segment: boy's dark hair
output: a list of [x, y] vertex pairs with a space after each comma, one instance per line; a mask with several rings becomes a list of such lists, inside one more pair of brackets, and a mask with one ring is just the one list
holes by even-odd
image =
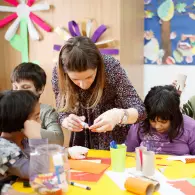
[[24, 123], [28, 118], [29, 116], [33, 111], [35, 107], [38, 102], [38, 97], [30, 91], [25, 90], [21, 90], [15, 91], [10, 90], [10, 91], [1, 92], [0, 95], [0, 132], [4, 132], [9, 133], [19, 131], [23, 128], [24, 128]]
[[46, 74], [45, 72], [40, 66], [30, 62], [26, 63], [22, 63], [17, 66], [16, 66], [11, 75], [11, 82], [20, 82], [22, 80], [31, 80], [34, 84], [35, 87], [37, 91], [42, 89], [46, 84]]
[[179, 135], [182, 135], [183, 131], [183, 118], [182, 114], [180, 110], [180, 97], [175, 88], [171, 85], [166, 85], [164, 86], [158, 86], [151, 88], [151, 89], [146, 96], [144, 102], [147, 114], [147, 119], [143, 122], [141, 126], [143, 127], [144, 131], [144, 133], [150, 133], [150, 124], [149, 120], [154, 120], [159, 117], [160, 119], [165, 120], [170, 120], [171, 126], [170, 124], [170, 128], [168, 131], [168, 136], [171, 142], [175, 138]]

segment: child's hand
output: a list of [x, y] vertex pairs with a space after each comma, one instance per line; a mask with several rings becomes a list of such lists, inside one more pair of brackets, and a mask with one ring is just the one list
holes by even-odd
[[68, 152], [71, 158], [74, 159], [82, 159], [86, 158], [87, 154], [89, 149], [85, 147], [78, 146], [74, 146], [69, 148], [68, 147]]
[[41, 129], [41, 125], [37, 122], [33, 120], [27, 120], [27, 122], [26, 120], [24, 124], [24, 128], [23, 132], [25, 136], [29, 139], [41, 139], [41, 135], [40, 131]]

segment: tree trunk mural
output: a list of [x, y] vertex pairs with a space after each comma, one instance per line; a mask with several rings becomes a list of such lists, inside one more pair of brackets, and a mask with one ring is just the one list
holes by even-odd
[[165, 53], [162, 61], [164, 65], [165, 63], [166, 65], [166, 61], [167, 57], [172, 55], [171, 52], [171, 44], [170, 37], [171, 31], [170, 33], [171, 29], [170, 31], [171, 27], [170, 26], [170, 21], [162, 21], [161, 30], [161, 48], [163, 49]]

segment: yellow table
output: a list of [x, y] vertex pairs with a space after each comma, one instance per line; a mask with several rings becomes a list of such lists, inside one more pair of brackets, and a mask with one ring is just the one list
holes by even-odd
[[[81, 195], [85, 194], [94, 195], [110, 195], [108, 194], [117, 195], [131, 195], [131, 193], [124, 191], [120, 190], [116, 184], [105, 174], [102, 177], [97, 183], [81, 182], [91, 187], [90, 191], [80, 188], [72, 186], [69, 186], [69, 191], [68, 189], [67, 195]], [[185, 164], [179, 161], [168, 161], [165, 159], [169, 156], [163, 155], [156, 155], [156, 168], [165, 168], [164, 175], [170, 179], [177, 179], [186, 177], [190, 178], [195, 177], [195, 163]], [[110, 156], [110, 152], [106, 151], [90, 150], [88, 156], [90, 157], [109, 158]], [[23, 183], [17, 182], [13, 185], [13, 186], [15, 190], [22, 192], [31, 193], [34, 191], [30, 188], [23, 188]], [[126, 167], [135, 167], [135, 158], [133, 157], [127, 157], [126, 163]], [[135, 155], [133, 152], [131, 155]], [[167, 165], [169, 166], [164, 166], [162, 165]], [[155, 195], [159, 194], [155, 193]], [[163, 159], [158, 159], [161, 158]]]

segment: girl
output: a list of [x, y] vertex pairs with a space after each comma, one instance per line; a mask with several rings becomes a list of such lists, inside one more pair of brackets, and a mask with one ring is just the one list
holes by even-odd
[[[52, 80], [53, 90], [55, 94], [57, 106], [61, 112], [59, 114], [60, 123], [63, 127], [72, 132], [71, 135], [70, 146], [79, 145], [95, 149], [109, 149], [109, 144], [113, 139], [120, 143], [124, 143], [128, 130], [130, 126], [127, 124], [132, 124], [138, 121], [145, 119], [145, 111], [144, 106], [136, 91], [130, 82], [125, 72], [121, 67], [119, 61], [110, 56], [102, 56], [92, 41], [86, 37], [73, 37], [68, 40], [62, 48], [59, 55], [59, 61], [58, 66], [54, 68]], [[84, 126], [88, 129], [82, 127]]]
[[[38, 97], [34, 93], [30, 91], [8, 91], [0, 94], [0, 131], [1, 135], [0, 140], [0, 184], [4, 184], [4, 181], [8, 182], [8, 177], [11, 175], [17, 176], [21, 178], [29, 178], [29, 157], [30, 147], [34, 148], [39, 145], [48, 143], [48, 139], [41, 139], [41, 127], [39, 117], [40, 109], [40, 105], [38, 101]], [[78, 147], [68, 148], [69, 155], [74, 158], [85, 158], [85, 154], [89, 151], [87, 148]]]
[[190, 154], [195, 155], [195, 121], [191, 118], [187, 116], [182, 114], [180, 110], [180, 97], [173, 85], [167, 86], [161, 86], [153, 87], [149, 92], [146, 97], [144, 102], [145, 104], [147, 115], [147, 119], [143, 122], [131, 126], [128, 134], [126, 142], [128, 152], [132, 152], [135, 151], [135, 148], [141, 145], [145, 146], [149, 150], [153, 151], [156, 153], [166, 154], [181, 155]]

